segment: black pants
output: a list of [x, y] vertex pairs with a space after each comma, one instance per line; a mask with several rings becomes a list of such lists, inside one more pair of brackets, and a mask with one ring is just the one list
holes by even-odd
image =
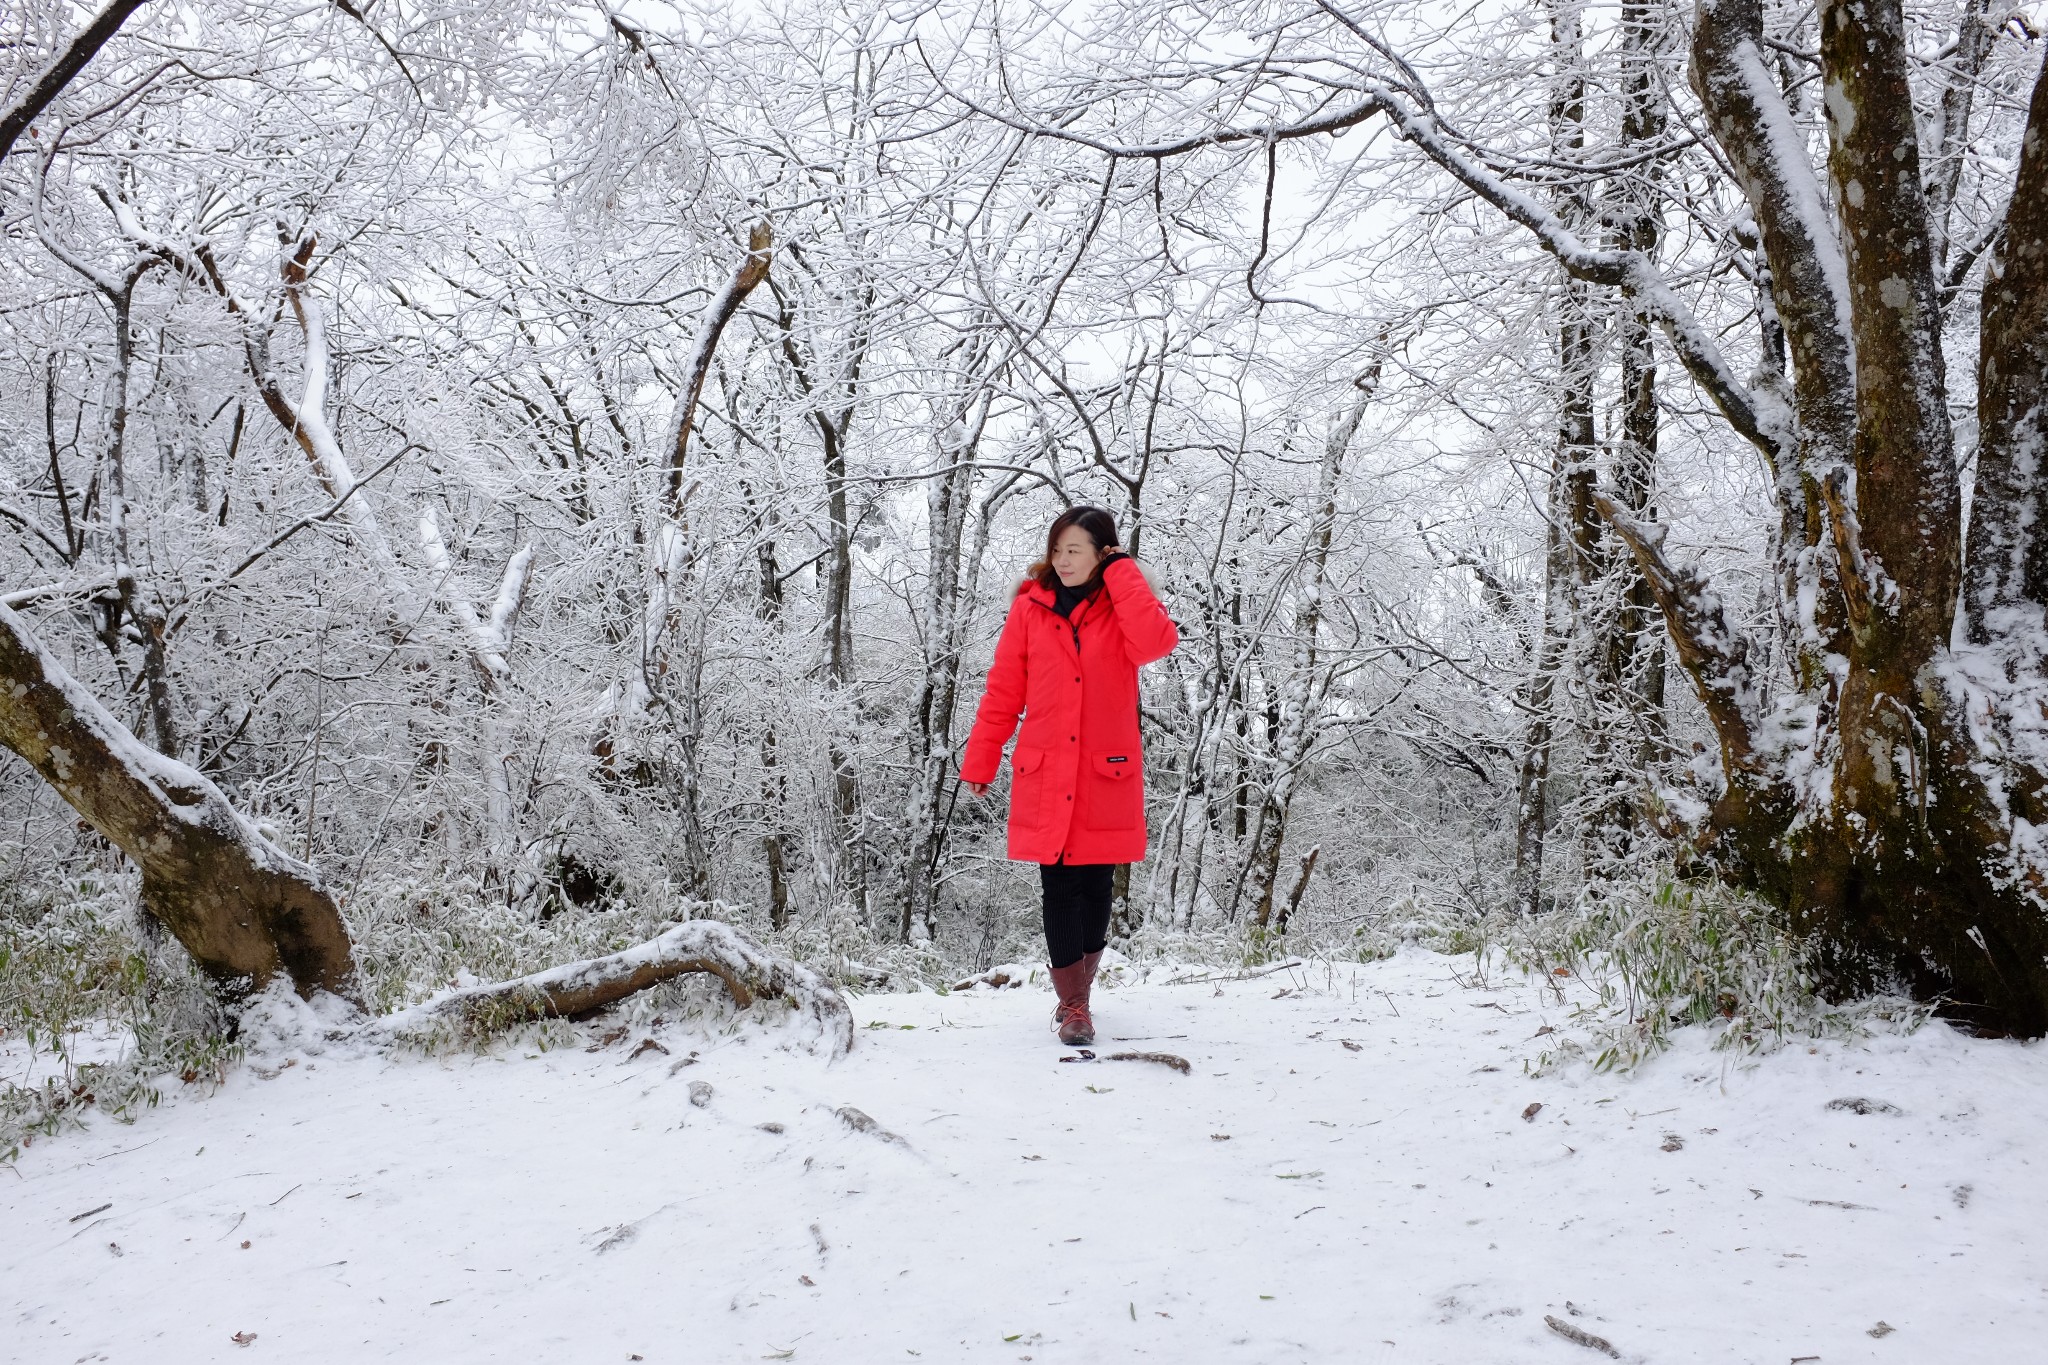
[[1084, 955], [1104, 949], [1111, 913], [1114, 864], [1075, 865], [1061, 864], [1040, 864], [1043, 903], [1043, 919], [1051, 967], [1062, 968], [1077, 962]]

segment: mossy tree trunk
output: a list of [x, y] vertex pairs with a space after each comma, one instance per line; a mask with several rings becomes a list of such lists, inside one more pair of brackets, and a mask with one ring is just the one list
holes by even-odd
[[2036, 82], [2006, 229], [1983, 286], [1976, 488], [1967, 563], [1941, 328], [1935, 219], [1923, 177], [1901, 6], [1894, 0], [1822, 4], [1818, 18], [1832, 194], [1783, 141], [1790, 116], [1762, 64], [1762, 17], [1756, 0], [1703, 0], [1692, 46], [1693, 83], [1757, 218], [1790, 348], [1787, 409], [1757, 426], [1778, 471], [1785, 525], [1807, 529], [1781, 544], [1780, 630], [1804, 658], [1797, 691], [1766, 703], [1748, 667], [1748, 642], [1729, 627], [1710, 588], [1666, 563], [1656, 530], [1609, 501], [1605, 510], [1638, 555], [1719, 735], [1725, 787], [1687, 849], [1694, 864], [1764, 894], [1810, 934], [1831, 985], [1850, 992], [1899, 982], [1985, 1025], [2037, 1037], [2048, 1030], [2048, 862], [2033, 836], [2048, 770], [2048, 748], [2031, 742], [2048, 684], [2044, 671], [2040, 461], [2048, 332], [2048, 87]]

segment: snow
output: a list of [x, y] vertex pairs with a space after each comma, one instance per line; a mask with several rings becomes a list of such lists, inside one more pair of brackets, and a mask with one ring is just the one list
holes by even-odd
[[0, 1029], [0, 1084], [33, 1087], [67, 1076], [67, 1065], [106, 1064], [117, 1063], [133, 1048], [133, 1033], [125, 1027], [103, 1021], [65, 1034], [56, 1048], [50, 1047], [47, 1039], [38, 1039], [38, 1046], [31, 1047], [27, 1038], [12, 1030]]
[[[1797, 221], [1799, 234], [1822, 272], [1834, 306], [1836, 330], [1843, 344], [1853, 350], [1855, 336], [1847, 259], [1821, 191], [1804, 135], [1795, 123], [1761, 50], [1746, 38], [1736, 44], [1731, 60], [1731, 73], [1756, 111], [1762, 137], [1761, 151], [1781, 189], [1785, 211]], [[1858, 113], [1837, 82], [1828, 84], [1824, 97], [1835, 124], [1837, 141], [1846, 141], [1852, 132]]]
[[468, 637], [477, 663], [497, 686], [510, 682], [511, 671], [507, 658], [510, 652], [512, 623], [524, 599], [531, 573], [533, 549], [529, 544], [516, 551], [506, 565], [487, 619], [479, 615], [476, 605], [453, 584], [455, 568], [434, 507], [423, 508], [419, 522], [419, 537], [425, 558], [437, 581], [437, 592], [448, 605], [458, 625]]
[[[1936, 1024], [1909, 1036], [1789, 1047], [1748, 1064], [1695, 1030], [1631, 1077], [1522, 1068], [1571, 1024], [1550, 990], [1511, 972], [1474, 982], [1475, 961], [1411, 950], [1384, 964], [1284, 968], [1252, 979], [1191, 967], [1103, 991], [1096, 1062], [1060, 1063], [1044, 987], [860, 998], [860, 1043], [833, 1065], [754, 1022], [663, 1030], [664, 1055], [632, 1032], [609, 1047], [432, 1059], [338, 1048], [281, 1016], [256, 1029], [253, 1057], [214, 1098], [173, 1098], [138, 1121], [37, 1142], [0, 1181], [0, 1356], [22, 1361], [401, 1360], [748, 1361], [1576, 1362], [1603, 1358], [1545, 1326], [1548, 1315], [1641, 1361], [2001, 1362], [2027, 1358], [2048, 1323], [2047, 1189], [2031, 1165], [2048, 1115], [2042, 1046], [1970, 1040]], [[1193, 1074], [1108, 1055], [1127, 1046], [1184, 1055]], [[849, 1105], [874, 1121], [862, 1132], [837, 1112]]]

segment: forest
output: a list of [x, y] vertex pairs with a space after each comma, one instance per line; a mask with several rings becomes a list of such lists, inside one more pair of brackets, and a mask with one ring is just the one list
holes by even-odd
[[[1000, 803], [960, 798], [956, 764], [1000, 623], [1056, 512], [1107, 507], [1181, 630], [1180, 649], [1142, 675], [1150, 854], [1118, 871], [1113, 941], [1129, 957], [1258, 964], [1296, 953], [1370, 962], [1408, 943], [1614, 965], [1636, 1035], [1715, 1018], [1759, 1031], [1878, 1004], [2020, 1038], [2048, 1033], [2048, 554], [2042, 504], [2048, 333], [2048, 108], [2039, 7], [1997, 1], [1567, 0], [1466, 10], [1408, 0], [1134, 3], [635, 0], [614, 6], [263, 0], [30, 0], [0, 23], [0, 912], [0, 1023], [33, 1039], [107, 1017], [134, 1029], [132, 1080], [226, 1067], [237, 1002], [276, 979], [384, 1014], [462, 995], [524, 1009], [489, 983], [604, 958], [613, 984], [555, 989], [540, 1013], [579, 1014], [683, 971], [799, 1001], [828, 1032], [848, 1028], [839, 990], [942, 986], [1038, 952], [1029, 871], [1004, 861]], [[49, 1129], [83, 1087], [10, 1090], [11, 1133]]]

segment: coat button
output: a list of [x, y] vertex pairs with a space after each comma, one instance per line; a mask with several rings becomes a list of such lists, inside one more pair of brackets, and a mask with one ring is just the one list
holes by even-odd
[[1072, 794], [1068, 794], [1065, 799], [1071, 803], [1072, 798]]

